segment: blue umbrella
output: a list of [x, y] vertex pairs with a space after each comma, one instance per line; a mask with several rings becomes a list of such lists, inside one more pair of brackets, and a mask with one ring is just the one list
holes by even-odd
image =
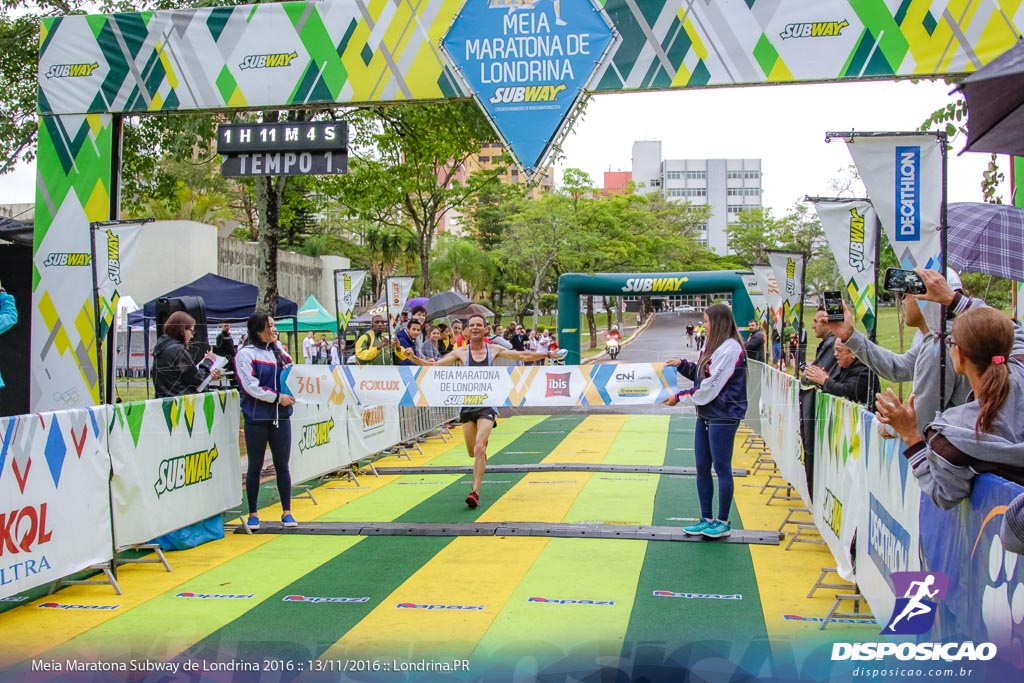
[[948, 264], [957, 270], [987, 274], [1019, 281], [1024, 279], [1024, 210], [1008, 205], [984, 203], [952, 203], [948, 205], [947, 228]]

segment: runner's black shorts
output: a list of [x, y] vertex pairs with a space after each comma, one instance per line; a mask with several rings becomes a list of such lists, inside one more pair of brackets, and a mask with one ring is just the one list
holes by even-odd
[[460, 410], [459, 421], [462, 425], [469, 422], [476, 422], [480, 419], [486, 419], [492, 421], [496, 426], [498, 414], [496, 409], [492, 407], [474, 407], [470, 408], [463, 408]]

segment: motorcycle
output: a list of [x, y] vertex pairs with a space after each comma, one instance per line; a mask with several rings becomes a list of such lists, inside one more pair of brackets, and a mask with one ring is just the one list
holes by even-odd
[[606, 334], [606, 347], [605, 351], [612, 360], [615, 360], [620, 350], [620, 343], [618, 338], [610, 334]]

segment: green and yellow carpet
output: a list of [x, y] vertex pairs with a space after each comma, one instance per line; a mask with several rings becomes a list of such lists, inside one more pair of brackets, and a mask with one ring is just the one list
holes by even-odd
[[[226, 539], [168, 555], [172, 573], [155, 564], [120, 567], [121, 597], [108, 586], [70, 586], [51, 596], [7, 605], [0, 618], [5, 644], [0, 660], [0, 680], [441, 680], [682, 680], [687, 670], [708, 680], [798, 680], [805, 653], [826, 659], [830, 641], [870, 638], [878, 632], [873, 624], [840, 623], [821, 633], [817, 627], [834, 600], [829, 590], [805, 597], [831, 556], [821, 545], [772, 546], [586, 538], [279, 535], [227, 535]], [[498, 521], [686, 526], [699, 514], [694, 478], [689, 475], [549, 471], [486, 474], [479, 508], [470, 511], [463, 501], [471, 486], [468, 474], [362, 475], [359, 483], [327, 482], [315, 491], [318, 504], [298, 498], [292, 508], [300, 521], [465, 523]], [[685, 415], [518, 416], [501, 420], [489, 442], [492, 464], [573, 463], [693, 466], [693, 417]], [[764, 475], [737, 478], [733, 528], [777, 529], [788, 508], [781, 504], [765, 505]], [[428, 442], [412, 465], [471, 465], [458, 429], [453, 440]], [[754, 457], [741, 450], [742, 430], [733, 466], [750, 467]], [[274, 521], [281, 512], [272, 507], [261, 510], [261, 518]], [[101, 672], [72, 670], [77, 666], [107, 668]], [[409, 465], [390, 458], [378, 465]]]

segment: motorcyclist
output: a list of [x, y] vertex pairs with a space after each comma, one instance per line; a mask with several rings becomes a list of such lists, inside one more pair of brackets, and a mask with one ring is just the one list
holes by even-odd
[[613, 325], [611, 329], [606, 332], [606, 338], [607, 342], [606, 346], [606, 350], [613, 359], [616, 357], [619, 349], [619, 345], [621, 338], [621, 334], [618, 329], [618, 325]]
[[613, 338], [617, 341], [621, 341], [621, 334], [619, 330], [618, 325], [613, 325], [611, 329], [606, 333], [606, 338], [611, 339]]

